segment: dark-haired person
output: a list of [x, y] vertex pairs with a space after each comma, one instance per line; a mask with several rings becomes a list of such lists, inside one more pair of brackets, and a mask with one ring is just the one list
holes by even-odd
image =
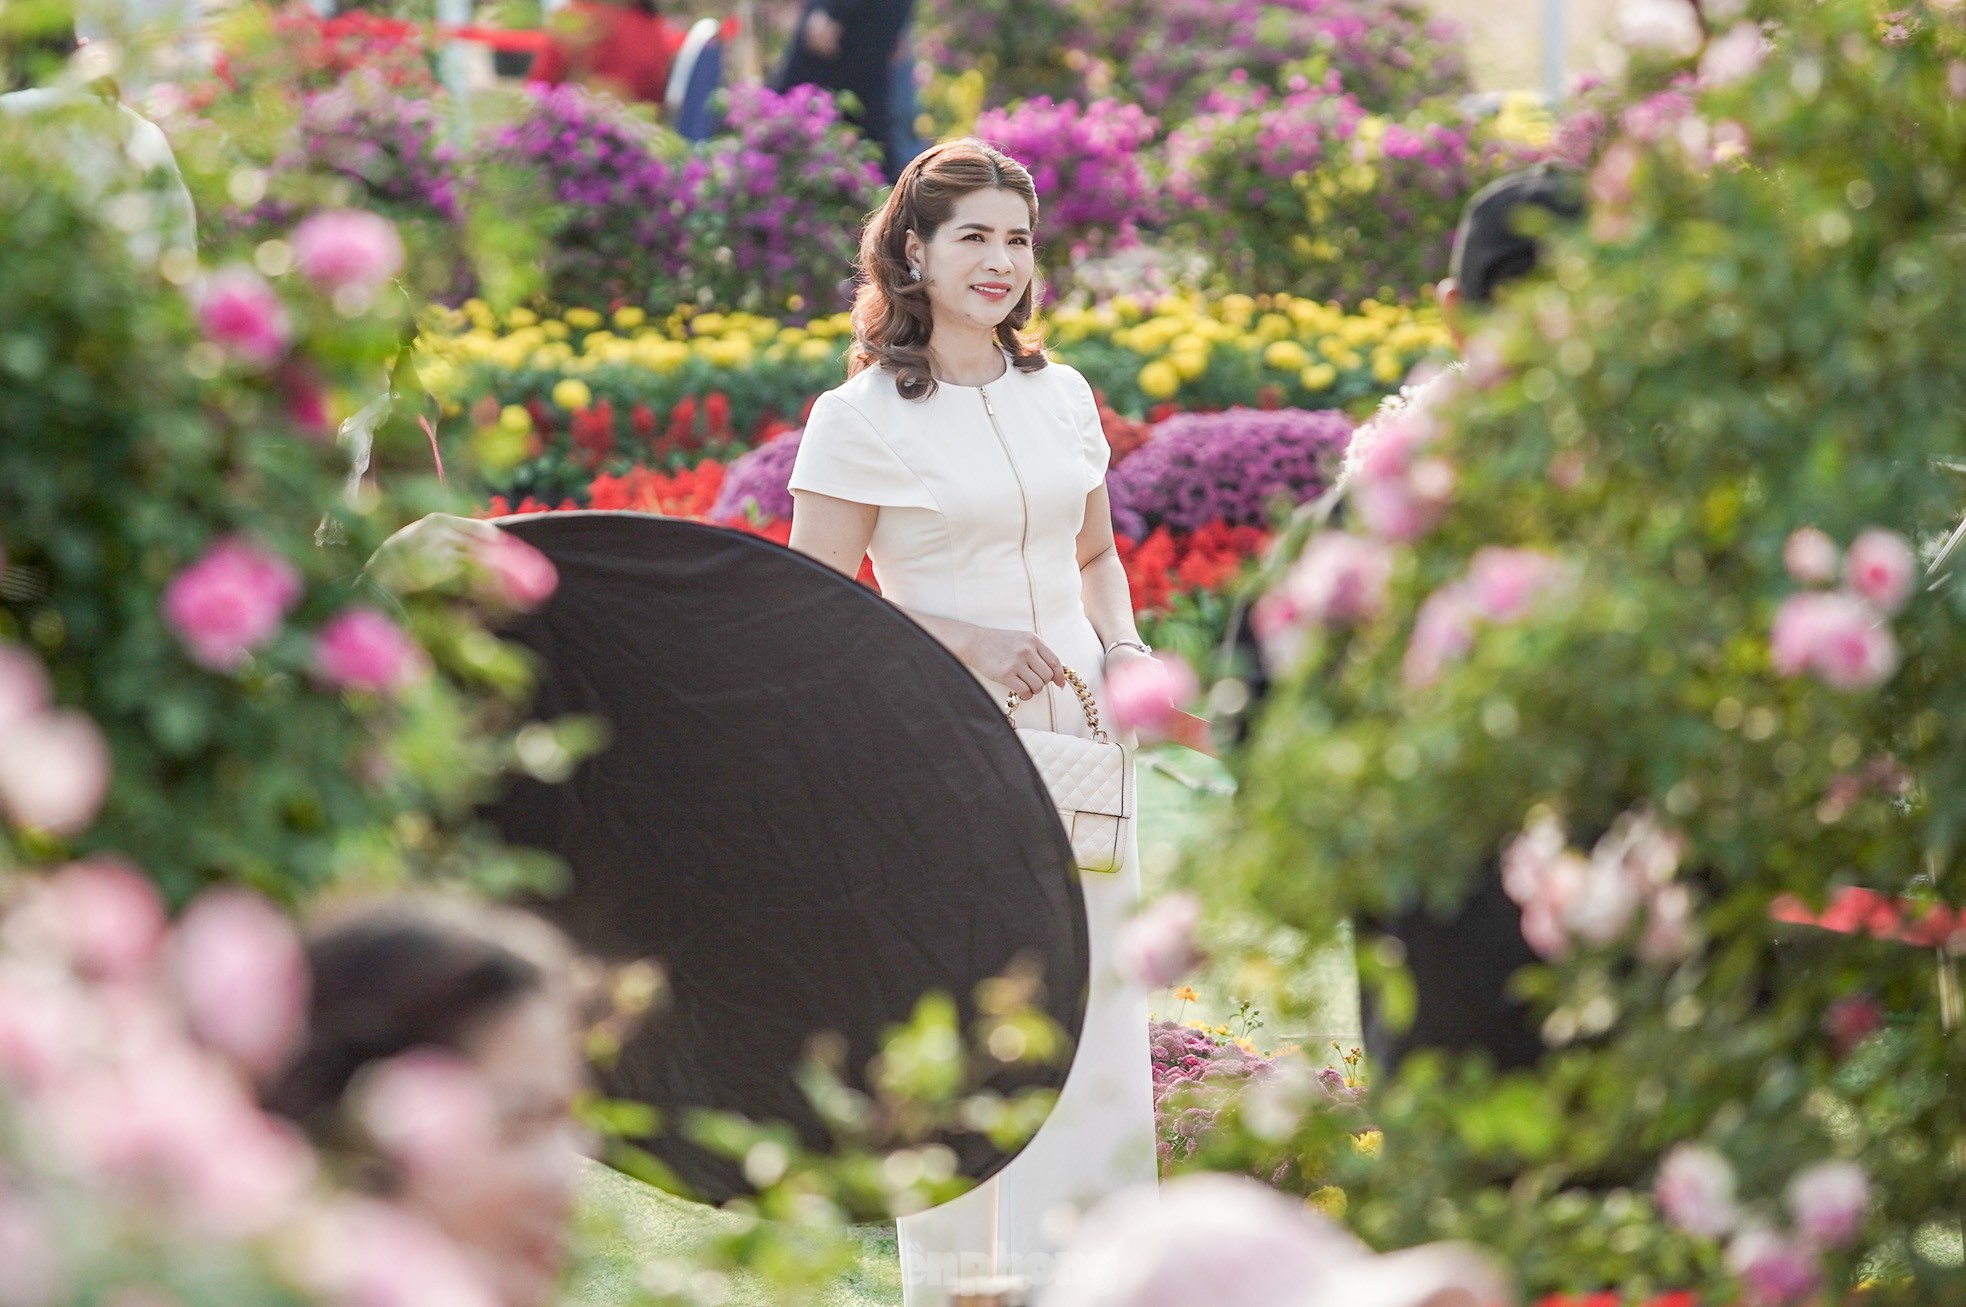
[[895, 179], [908, 160], [901, 157], [904, 145], [896, 136], [892, 107], [896, 52], [912, 14], [915, 0], [803, 0], [784, 62], [772, 84], [780, 92], [804, 83], [851, 94], [858, 103], [847, 115], [866, 138], [882, 146], [885, 177]]
[[[466, 1254], [501, 1307], [547, 1307], [555, 1298], [584, 1138], [570, 1115], [574, 1097], [584, 1086], [573, 953], [556, 928], [515, 909], [435, 896], [411, 896], [366, 902], [318, 919], [307, 932], [306, 949], [312, 982], [305, 1046], [263, 1094], [266, 1108], [295, 1122], [328, 1154], [363, 1161], [369, 1182], [444, 1232]], [[376, 1142], [364, 1137], [350, 1100], [369, 1073], [407, 1054], [433, 1053], [452, 1055], [467, 1064], [492, 1101], [493, 1126], [469, 1157], [468, 1174], [429, 1174], [385, 1163]]]
[[[1383, 922], [1361, 923], [1361, 931], [1394, 939], [1416, 986], [1417, 1009], [1413, 1024], [1401, 1032], [1389, 1028], [1368, 1003], [1366, 1034], [1368, 1052], [1379, 1073], [1388, 1073], [1408, 1051], [1420, 1048], [1483, 1051], [1500, 1070], [1533, 1067], [1544, 1048], [1526, 1007], [1508, 994], [1508, 977], [1537, 959], [1522, 937], [1520, 909], [1502, 892], [1498, 865], [1488, 866], [1456, 911], [1445, 918], [1417, 908]], [[1464, 208], [1453, 243], [1449, 277], [1437, 286], [1438, 301], [1457, 346], [1464, 348], [1469, 330], [1494, 302], [1498, 290], [1535, 272], [1540, 262], [1540, 232], [1582, 218], [1584, 189], [1577, 170], [1561, 164], [1545, 164], [1502, 177], [1476, 194]], [[1431, 386], [1423, 383], [1388, 399], [1377, 415], [1354, 432], [1340, 477], [1330, 492], [1305, 510], [1286, 538], [1300, 541], [1304, 532], [1344, 513], [1354, 476], [1390, 413], [1431, 402]], [[1237, 622], [1232, 664], [1260, 700], [1270, 680], [1246, 611]]]
[[[790, 545], [851, 576], [869, 555], [882, 591], [952, 651], [1000, 703], [1011, 697], [1020, 728], [1090, 734], [1062, 670], [1074, 669], [1098, 696], [1104, 678], [1128, 660], [1146, 659], [1116, 548], [1104, 478], [1108, 453], [1091, 387], [1077, 371], [1047, 359], [1029, 326], [1036, 294], [1033, 250], [1040, 205], [1025, 167], [978, 141], [934, 145], [909, 165], [862, 237], [849, 381], [820, 398], [811, 412], [790, 482], [795, 504]], [[1077, 1055], [1050, 1121], [1000, 1175], [957, 1201], [900, 1221], [905, 1299], [909, 1305], [942, 1303], [955, 1275], [1010, 1274], [1038, 1284], [1064, 1274], [1048, 1253], [1074, 1207], [1155, 1176], [1155, 1138], [1144, 994], [1121, 982], [1113, 966], [1114, 937], [1140, 901], [1137, 849], [1131, 829], [1119, 872], [1081, 876], [1091, 947], [1092, 986]]]
[[125, 227], [131, 257], [141, 265], [154, 266], [167, 250], [196, 251], [196, 211], [167, 139], [156, 125], [121, 101], [116, 86], [106, 75], [84, 82], [86, 59], [75, 58], [82, 48], [71, 22], [36, 36], [15, 35], [0, 46], [0, 92], [0, 126], [6, 119], [31, 126], [30, 147], [49, 167], [67, 170], [80, 184], [82, 197], [96, 206], [126, 195], [149, 205], [144, 218]]

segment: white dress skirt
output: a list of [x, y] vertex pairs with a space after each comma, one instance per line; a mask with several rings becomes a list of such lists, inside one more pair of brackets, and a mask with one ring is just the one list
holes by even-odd
[[[884, 595], [907, 610], [997, 628], [1033, 631], [1101, 697], [1104, 652], [1084, 609], [1076, 550], [1087, 495], [1103, 481], [1108, 454], [1091, 388], [1074, 369], [1056, 362], [1033, 373], [1008, 369], [1000, 380], [978, 388], [943, 384], [925, 401], [904, 400], [882, 369], [867, 369], [814, 404], [796, 459], [790, 487], [880, 508], [868, 554]], [[1052, 1115], [1020, 1154], [997, 1175], [960, 1199], [898, 1221], [905, 1307], [942, 1307], [957, 1280], [1015, 1275], [1035, 1292], [1094, 1271], [1059, 1261], [1058, 1251], [1078, 1213], [1107, 1194], [1156, 1179], [1156, 1154], [1145, 990], [1121, 979], [1113, 964], [1116, 936], [1141, 903], [1137, 834], [1129, 821], [1120, 870], [1080, 876], [1090, 939], [1091, 982], [1086, 1015], [1072, 1066]], [[1019, 728], [1089, 733], [1075, 695], [1054, 687], [1016, 710]], [[984, 680], [985, 688], [1003, 703], [1007, 687]]]

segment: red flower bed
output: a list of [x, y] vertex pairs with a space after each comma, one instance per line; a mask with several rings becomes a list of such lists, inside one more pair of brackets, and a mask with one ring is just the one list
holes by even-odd
[[1259, 555], [1268, 545], [1269, 534], [1257, 528], [1230, 525], [1218, 520], [1189, 533], [1176, 532], [1165, 526], [1157, 527], [1140, 543], [1123, 536], [1117, 538], [1119, 556], [1127, 574], [1135, 611], [1142, 614], [1167, 612], [1178, 595], [1196, 592], [1217, 592], [1229, 586], [1249, 559]]

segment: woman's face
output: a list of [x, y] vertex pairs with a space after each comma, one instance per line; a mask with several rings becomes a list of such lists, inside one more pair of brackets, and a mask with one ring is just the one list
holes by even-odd
[[1034, 278], [1034, 256], [1030, 212], [1023, 197], [1006, 189], [990, 188], [969, 193], [958, 200], [949, 219], [925, 242], [912, 232], [906, 241], [910, 264], [922, 270], [935, 326], [960, 324], [993, 331], [1021, 300]]
[[451, 1173], [430, 1184], [410, 1179], [401, 1197], [443, 1229], [470, 1256], [505, 1307], [548, 1307], [555, 1299], [581, 1156], [588, 1142], [570, 1115], [574, 1098], [584, 1086], [584, 1068], [572, 1006], [562, 995], [543, 991], [524, 998], [486, 1024], [463, 1048], [493, 1098], [499, 1124], [493, 1143], [463, 1177]]

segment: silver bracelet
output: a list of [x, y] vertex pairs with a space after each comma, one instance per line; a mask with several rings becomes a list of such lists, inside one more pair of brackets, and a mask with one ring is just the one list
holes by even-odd
[[1105, 648], [1105, 655], [1109, 656], [1114, 649], [1120, 647], [1130, 647], [1138, 650], [1142, 653], [1150, 656], [1154, 653], [1152, 648], [1143, 642], [1136, 639], [1120, 639], [1109, 643]]

